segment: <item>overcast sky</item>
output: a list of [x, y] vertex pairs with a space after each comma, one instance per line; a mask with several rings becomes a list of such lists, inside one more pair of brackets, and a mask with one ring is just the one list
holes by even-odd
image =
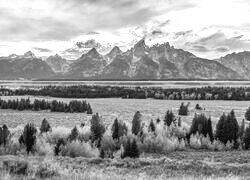
[[249, 0], [0, 0], [0, 55], [5, 56], [13, 53], [20, 54], [30, 50], [39, 56], [49, 56], [47, 55], [58, 53], [68, 58], [73, 58], [91, 47], [95, 47], [103, 54], [116, 44], [124, 51], [131, 47], [138, 40], [145, 38], [147, 45], [158, 43], [168, 42], [177, 48], [182, 48], [191, 52], [198, 56], [205, 58], [216, 58], [232, 52], [250, 50], [250, 4]]

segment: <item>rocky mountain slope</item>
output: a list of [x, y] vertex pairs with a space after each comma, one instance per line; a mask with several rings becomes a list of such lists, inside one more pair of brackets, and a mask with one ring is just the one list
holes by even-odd
[[94, 47], [89, 51], [76, 60], [70, 62], [58, 55], [48, 57], [45, 61], [38, 58], [31, 52], [28, 52], [21, 56], [13, 54], [7, 57], [0, 57], [0, 71], [1, 79], [15, 79], [22, 78], [29, 79], [40, 78], [44, 79], [48, 78], [77, 79], [115, 79], [119, 80], [124, 79], [132, 80], [147, 79], [250, 79], [250, 63], [248, 63], [250, 59], [250, 52], [244, 52], [236, 54], [231, 54], [216, 60], [210, 60], [197, 57], [193, 54], [184, 50], [175, 48], [168, 43], [154, 45], [150, 47], [146, 45], [144, 40], [141, 40], [130, 49], [123, 53], [118, 47], [114, 47], [107, 55], [101, 55]]
[[170, 43], [158, 44], [151, 47], [146, 45], [144, 40], [142, 40], [137, 43], [132, 48], [125, 52], [122, 52], [118, 47], [114, 47], [107, 55], [103, 56], [101, 55], [94, 49], [85, 54], [70, 66], [68, 77], [79, 78], [117, 79], [176, 79], [180, 78], [187, 79], [238, 79], [242, 77], [235, 71], [223, 65], [216, 61], [199, 58], [189, 52], [180, 49], [176, 49], [168, 44]]
[[0, 79], [34, 79], [43, 77], [44, 78], [49, 78], [54, 76], [55, 74], [54, 72], [48, 64], [41, 59], [36, 57], [33, 53], [29, 51], [23, 55], [20, 56], [13, 54], [7, 57], [0, 57]]
[[250, 79], [250, 52], [248, 51], [243, 51], [245, 52], [235, 53], [229, 54], [217, 60], [220, 62], [220, 63], [229, 68], [235, 71], [245, 79]]
[[57, 54], [53, 56], [50, 56], [45, 60], [48, 65], [52, 68], [54, 72], [61, 73], [68, 71], [69, 65], [71, 63]]

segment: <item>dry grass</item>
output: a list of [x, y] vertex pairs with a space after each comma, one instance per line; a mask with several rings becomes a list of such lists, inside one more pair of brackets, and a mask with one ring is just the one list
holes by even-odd
[[[163, 119], [165, 113], [168, 109], [172, 109], [175, 114], [177, 114], [177, 111], [182, 101], [176, 100], [162, 100], [140, 99], [125, 99], [113, 98], [103, 99], [90, 99], [86, 100], [91, 104], [94, 112], [98, 112], [104, 119], [104, 123], [109, 126], [114, 120], [117, 117], [125, 122], [131, 122], [134, 114], [138, 109], [143, 115], [143, 121], [148, 123], [151, 119], [155, 119], [159, 117]], [[6, 124], [10, 127], [16, 127], [17, 125], [24, 124], [31, 121], [40, 126], [40, 124], [43, 118], [47, 119], [53, 127], [60, 125], [61, 126], [72, 127], [78, 124], [79, 126], [82, 122], [89, 123], [91, 116], [84, 113], [52, 113], [48, 111], [42, 111], [38, 112], [28, 111], [0, 110], [0, 114], [1, 122]], [[192, 120], [194, 113], [201, 113], [194, 108], [198, 102], [202, 107], [207, 108], [203, 111], [207, 116], [211, 116], [212, 121], [216, 122], [222, 114], [224, 112], [228, 112], [234, 109], [237, 117], [240, 122], [243, 117], [244, 119], [244, 114], [249, 105], [248, 101], [191, 101], [190, 109], [190, 114], [186, 117], [182, 117], [183, 121], [189, 124]], [[73, 99], [54, 98], [48, 97], [41, 97], [40, 98], [44, 98], [50, 101], [56, 99], [62, 101], [68, 102]], [[14, 96], [9, 97], [0, 97], [5, 99], [18, 98], [23, 98], [20, 96]], [[32, 100], [39, 97], [30, 97], [31, 101]], [[27, 95], [22, 97], [27, 98]]]
[[[19, 179], [22, 177], [29, 179], [34, 177], [39, 178], [39, 172], [46, 172], [45, 174], [50, 175], [49, 179], [86, 179], [93, 180], [109, 179], [128, 180], [137, 179], [141, 180], [148, 179], [171, 179], [176, 180], [183, 179], [202, 179], [206, 180], [215, 179], [245, 179], [250, 178], [250, 153], [246, 151], [216, 152], [194, 151], [185, 152], [174, 152], [170, 153], [166, 156], [160, 156], [155, 154], [147, 155], [135, 160], [131, 159], [100, 159], [96, 158], [92, 159], [80, 157], [79, 158], [57, 157], [21, 156], [0, 156], [0, 179]], [[29, 162], [29, 169], [28, 174], [24, 176], [8, 173], [8, 169], [4, 169], [2, 164], [6, 161], [10, 162], [21, 161]]]

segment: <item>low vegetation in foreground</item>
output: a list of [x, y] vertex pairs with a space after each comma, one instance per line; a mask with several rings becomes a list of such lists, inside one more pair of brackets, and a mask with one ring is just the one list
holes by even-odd
[[[98, 113], [94, 114], [88, 124], [80, 124], [71, 129], [63, 127], [51, 127], [49, 123], [46, 119], [43, 120], [40, 127], [36, 127], [31, 123], [11, 129], [4, 125], [0, 128], [0, 147], [1, 163], [0, 168], [2, 173], [0, 176], [7, 178], [29, 177], [44, 178], [74, 178], [78, 176], [82, 178], [97, 179], [101, 179], [100, 174], [107, 179], [117, 178], [118, 179], [125, 179], [140, 177], [147, 179], [173, 177], [190, 177], [190, 179], [196, 178], [219, 177], [223, 176], [230, 179], [231, 177], [250, 176], [249, 171], [249, 154], [248, 150], [250, 146], [250, 129], [244, 119], [239, 125], [233, 110], [227, 114], [222, 114], [217, 124], [213, 126], [211, 119], [203, 114], [195, 114], [191, 126], [189, 126], [182, 121], [180, 116], [175, 115], [172, 111], [167, 111], [164, 119], [150, 120], [148, 124], [142, 123], [142, 115], [138, 110], [132, 119], [131, 123], [126, 123], [116, 118], [111, 126], [105, 127], [102, 118]], [[188, 105], [181, 104], [179, 114], [188, 114]], [[246, 120], [249, 120], [249, 108], [245, 114]], [[218, 155], [222, 155], [225, 159], [219, 157]], [[103, 169], [99, 171], [96, 169]]]

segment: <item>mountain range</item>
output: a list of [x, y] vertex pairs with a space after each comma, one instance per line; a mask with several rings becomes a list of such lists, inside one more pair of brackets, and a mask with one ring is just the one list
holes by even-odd
[[136, 80], [157, 79], [161, 80], [168, 79], [220, 79], [245, 79], [250, 80], [250, 52], [245, 51], [245, 52], [229, 54], [218, 59], [212, 60], [200, 58], [189, 52], [181, 49], [176, 49], [168, 43], [154, 45], [150, 47], [146, 45], [143, 39], [138, 42], [130, 49], [123, 53], [116, 45], [110, 52], [105, 55], [102, 55], [94, 48], [75, 60], [68, 61], [57, 54], [49, 57], [44, 60], [38, 58], [30, 51], [21, 56], [15, 54], [5, 57], [0, 57], [0, 79], [84, 79], [97, 79]]

